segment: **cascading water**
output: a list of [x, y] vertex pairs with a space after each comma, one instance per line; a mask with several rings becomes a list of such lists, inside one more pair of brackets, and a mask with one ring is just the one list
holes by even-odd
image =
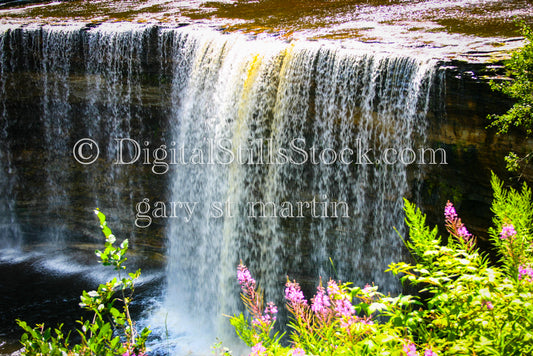
[[[5, 250], [10, 249], [17, 249], [20, 245], [20, 229], [16, 217], [14, 205], [16, 201], [11, 188], [15, 183], [16, 175], [13, 167], [10, 147], [8, 137], [8, 105], [5, 94], [8, 89], [9, 85], [6, 79], [5, 52], [1, 51], [0, 68], [0, 158], [0, 248]], [[8, 32], [9, 28], [1, 28], [0, 49], [7, 45], [5, 34]]]
[[[434, 61], [337, 47], [317, 42], [289, 43], [266, 39], [251, 41], [236, 35], [224, 35], [200, 28], [166, 29], [147, 26], [106, 24], [94, 27], [55, 27], [6, 29], [1, 31], [1, 144], [0, 203], [2, 240], [26, 240], [26, 231], [13, 230], [15, 225], [33, 225], [36, 213], [23, 208], [16, 214], [14, 205], [37, 201], [41, 219], [60, 229], [53, 234], [58, 242], [68, 240], [82, 222], [81, 232], [87, 229], [83, 211], [99, 205], [115, 222], [113, 230], [141, 245], [151, 229], [137, 229], [132, 225], [139, 201], [166, 200], [167, 218], [156, 223], [164, 227], [167, 248], [165, 289], [161, 310], [153, 315], [154, 326], [174, 332], [178, 343], [224, 334], [230, 326], [223, 314], [232, 314], [241, 309], [235, 277], [236, 266], [241, 259], [258, 279], [268, 298], [282, 305], [283, 287], [287, 275], [301, 282], [308, 293], [314, 290], [319, 276], [362, 284], [374, 282], [386, 291], [397, 292], [401, 289], [395, 278], [383, 273], [389, 263], [403, 259], [402, 245], [393, 227], [403, 234], [402, 197], [410, 195], [419, 164], [405, 165], [390, 154], [386, 162], [379, 154], [414, 150], [424, 144], [424, 123], [436, 66]], [[37, 173], [23, 163], [14, 164], [11, 157], [14, 151], [20, 158], [27, 149], [9, 138], [24, 129], [24, 122], [36, 123], [30, 134], [44, 163]], [[137, 140], [142, 149], [165, 148], [167, 157], [143, 156], [134, 164], [116, 165], [117, 139]], [[80, 165], [71, 157], [74, 143], [85, 136], [99, 143], [102, 157], [91, 166]], [[12, 93], [28, 86], [37, 93], [39, 101], [13, 98]], [[155, 160], [171, 162], [168, 174], [154, 174]], [[16, 120], [19, 108], [29, 104], [38, 114]], [[17, 76], [29, 79], [28, 83], [11, 84]], [[27, 174], [13, 174], [17, 169]]]
[[[142, 115], [150, 111], [144, 101], [148, 97], [145, 80], [151, 73], [147, 68], [147, 51], [145, 44], [152, 34], [150, 28], [137, 26], [102, 26], [91, 30], [83, 25], [70, 26], [35, 26], [2, 29], [1, 44], [1, 136], [0, 207], [1, 245], [9, 247], [21, 247], [34, 253], [15, 256], [19, 259], [38, 255], [37, 260], [29, 261], [40, 268], [50, 269], [58, 273], [73, 273], [84, 272], [100, 281], [109, 275], [94, 267], [94, 243], [100, 245], [99, 235], [94, 233], [93, 208], [100, 207], [114, 220], [113, 224], [122, 238], [129, 238], [135, 247], [136, 236], [141, 245], [145, 235], [133, 234], [131, 213], [135, 205], [132, 196], [148, 191], [141, 167], [111, 164], [116, 156], [116, 138], [128, 138], [132, 135], [141, 136], [149, 125], [142, 122]], [[89, 167], [75, 161], [72, 153], [75, 142], [83, 138], [91, 138], [99, 145], [102, 158]], [[22, 132], [26, 140], [20, 139]]]
[[[69, 133], [72, 129], [73, 123], [71, 119], [72, 115], [69, 99], [71, 87], [69, 83], [70, 68], [75, 49], [73, 45], [81, 26], [66, 27], [59, 32], [48, 26], [24, 33], [26, 40], [40, 41], [42, 50], [41, 67], [42, 94], [40, 119], [43, 127], [45, 141], [46, 153], [44, 168], [46, 173], [46, 180], [44, 188], [47, 192], [46, 205], [42, 207], [47, 210], [50, 215], [61, 217], [64, 213], [64, 207], [71, 205], [70, 199], [71, 195], [66, 191], [67, 187], [66, 181], [70, 180], [72, 172], [64, 169], [64, 165], [60, 163], [69, 157], [65, 154], [69, 152]], [[63, 248], [65, 237], [64, 219], [60, 219], [51, 226], [47, 234], [49, 241], [53, 243], [54, 248]]]
[[[402, 197], [411, 194], [407, 165], [400, 162], [377, 162], [379, 153], [415, 149], [424, 142], [424, 121], [436, 67], [434, 62], [387, 54], [362, 53], [310, 43], [287, 44], [273, 41], [250, 42], [241, 38], [198, 31], [167, 31], [163, 43], [174, 42], [175, 58], [173, 101], [174, 139], [172, 144], [181, 155], [172, 176], [172, 202], [194, 208], [169, 221], [166, 306], [170, 310], [181, 310], [181, 315], [191, 315], [204, 333], [211, 324], [217, 336], [223, 332], [212, 319], [239, 309], [238, 290], [235, 280], [235, 267], [241, 259], [259, 279], [267, 299], [283, 304], [282, 293], [285, 277], [302, 278], [307, 287], [318, 281], [318, 276], [338, 278], [361, 284], [375, 282], [388, 292], [398, 292], [400, 287], [394, 278], [383, 273], [389, 263], [403, 259], [402, 244], [393, 228], [403, 233]], [[354, 154], [341, 157], [341, 152]], [[228, 321], [218, 319], [219, 325]]]

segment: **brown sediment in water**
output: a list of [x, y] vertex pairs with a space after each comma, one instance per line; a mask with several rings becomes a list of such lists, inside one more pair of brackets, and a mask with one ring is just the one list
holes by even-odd
[[61, 24], [73, 22], [99, 23], [124, 21], [173, 26], [186, 24], [200, 24], [228, 32], [240, 32], [256, 36], [275, 36], [285, 40], [303, 39], [314, 40], [354, 41], [384, 46], [434, 50], [437, 56], [452, 58], [462, 56], [475, 61], [486, 61], [504, 56], [510, 51], [520, 46], [518, 20], [533, 24], [533, 14], [527, 0], [498, 1], [451, 0], [447, 1], [351, 0], [319, 1], [315, 0], [195, 1], [172, 1], [164, 0], [142, 1], [103, 1], [99, 0], [79, 1], [43, 2], [36, 4], [6, 7], [0, 10], [0, 23], [17, 24]]

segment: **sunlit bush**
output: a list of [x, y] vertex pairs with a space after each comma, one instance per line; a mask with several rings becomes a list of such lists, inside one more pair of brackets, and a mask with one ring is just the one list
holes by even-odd
[[285, 288], [286, 307], [290, 314], [288, 344], [282, 342], [281, 335], [273, 333], [277, 307], [270, 303], [264, 304], [262, 294], [247, 268], [241, 263], [238, 268], [238, 279], [242, 289], [241, 295], [250, 317], [241, 314], [230, 319], [240, 339], [252, 348], [250, 355], [478, 355], [533, 355], [533, 283], [532, 232], [533, 208], [530, 189], [524, 185], [521, 191], [505, 189], [497, 177], [493, 175], [492, 186], [494, 191], [493, 212], [493, 227], [489, 229], [488, 234], [500, 257], [500, 263], [492, 266], [487, 256], [476, 247], [476, 239], [467, 229], [450, 201], [445, 207], [444, 218], [449, 237], [445, 240], [438, 235], [438, 229], [426, 226], [425, 215], [413, 204], [405, 200], [406, 222], [410, 232], [405, 244], [413, 256], [415, 263], [398, 262], [390, 265], [388, 271], [398, 275], [402, 282], [419, 287], [419, 296], [400, 295], [393, 298], [380, 293], [377, 286], [352, 287], [350, 284], [329, 280], [325, 286], [320, 280], [315, 296], [308, 302], [295, 281], [287, 281]]

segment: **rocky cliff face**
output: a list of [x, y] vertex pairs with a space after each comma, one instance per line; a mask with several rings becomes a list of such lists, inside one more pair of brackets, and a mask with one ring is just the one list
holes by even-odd
[[442, 207], [448, 199], [458, 202], [460, 211], [464, 211], [464, 219], [479, 236], [486, 236], [486, 229], [490, 224], [490, 206], [492, 199], [492, 191], [490, 187], [490, 176], [492, 171], [502, 178], [509, 178], [505, 183], [516, 187], [524, 182], [531, 183], [533, 178], [531, 167], [527, 168], [518, 174], [510, 174], [506, 171], [504, 157], [511, 151], [521, 155], [527, 154], [533, 146], [533, 141], [527, 138], [519, 132], [513, 131], [506, 135], [497, 135], [495, 129], [486, 127], [491, 123], [486, 117], [490, 114], [502, 114], [513, 104], [508, 98], [490, 90], [488, 79], [505, 80], [501, 66], [492, 64], [451, 63], [443, 65], [446, 72], [444, 104], [444, 115], [430, 126], [430, 141], [435, 145], [445, 147], [448, 153], [449, 165], [445, 167], [439, 167], [430, 175], [425, 183], [426, 189], [424, 203], [430, 206], [426, 209], [433, 215], [442, 218], [441, 209], [431, 209], [434, 203]]

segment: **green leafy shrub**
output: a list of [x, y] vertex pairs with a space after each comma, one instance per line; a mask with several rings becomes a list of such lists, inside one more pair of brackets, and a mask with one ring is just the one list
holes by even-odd
[[[100, 222], [102, 230], [106, 238], [104, 251], [95, 251], [100, 263], [106, 266], [113, 266], [118, 273], [118, 277], [98, 286], [97, 290], [82, 293], [80, 306], [94, 313], [92, 320], [78, 320], [82, 328], [75, 330], [81, 338], [81, 342], [71, 346], [69, 342], [70, 332], [65, 335], [62, 330], [62, 325], [52, 331], [50, 327], [46, 329], [42, 323], [33, 328], [23, 321], [17, 320], [18, 325], [23, 328], [25, 332], [21, 338], [21, 342], [24, 346], [23, 355], [62, 356], [66, 355], [95, 356], [111, 356], [115, 355], [130, 356], [143, 356], [146, 350], [145, 343], [151, 329], [145, 328], [138, 334], [132, 320], [129, 309], [134, 289], [134, 281], [140, 277], [140, 269], [123, 277], [123, 272], [126, 268], [123, 263], [128, 259], [124, 256], [128, 249], [128, 240], [124, 240], [119, 246], [115, 246], [116, 239], [107, 225], [104, 214], [99, 211], [95, 210]], [[121, 308], [116, 304], [122, 304]]]
[[[489, 127], [495, 127], [501, 135], [508, 132], [511, 127], [519, 128], [529, 137], [533, 131], [533, 30], [522, 22], [522, 34], [525, 38], [526, 42], [524, 46], [513, 53], [510, 59], [505, 62], [505, 67], [511, 80], [502, 82], [490, 81], [491, 89], [502, 93], [517, 101], [506, 113], [499, 115], [489, 115], [489, 119], [492, 121]], [[531, 157], [531, 152], [522, 158], [512, 152], [505, 158], [507, 165], [507, 169], [511, 171], [518, 171], [521, 165], [527, 164]]]
[[406, 222], [409, 229], [409, 238], [404, 241], [414, 258], [414, 263], [401, 262], [391, 264], [388, 271], [400, 276], [402, 283], [409, 283], [419, 288], [420, 296], [401, 295], [394, 297], [382, 295], [376, 286], [353, 287], [348, 284], [330, 280], [325, 288], [320, 281], [314, 297], [308, 303], [296, 282], [287, 281], [285, 292], [286, 306], [291, 316], [289, 340], [291, 344], [283, 346], [279, 334], [271, 336], [277, 308], [270, 304], [263, 310], [263, 298], [250, 273], [242, 263], [238, 269], [238, 279], [242, 289], [242, 298], [251, 316], [251, 321], [242, 314], [234, 316], [230, 320], [240, 338], [252, 348], [251, 355], [441, 355], [533, 355], [533, 261], [532, 246], [533, 206], [530, 189], [524, 185], [521, 191], [504, 189], [502, 182], [493, 174], [494, 201], [492, 209], [494, 213], [493, 227], [489, 229], [489, 235], [502, 260], [497, 266], [490, 265], [488, 257], [476, 247], [476, 239], [468, 231], [450, 202], [446, 205], [444, 214], [448, 236], [446, 243], [438, 233], [438, 229], [427, 227], [425, 215], [412, 203], [405, 201]]
[[507, 112], [501, 115], [491, 115], [489, 118], [493, 120], [490, 126], [497, 128], [500, 133], [507, 133], [510, 127], [516, 127], [522, 129], [530, 136], [533, 131], [533, 30], [524, 24], [522, 24], [522, 34], [526, 40], [525, 45], [519, 49], [513, 52], [511, 58], [505, 62], [505, 66], [512, 80], [508, 81], [500, 82], [491, 81], [490, 85], [493, 90], [499, 91], [518, 101]]

